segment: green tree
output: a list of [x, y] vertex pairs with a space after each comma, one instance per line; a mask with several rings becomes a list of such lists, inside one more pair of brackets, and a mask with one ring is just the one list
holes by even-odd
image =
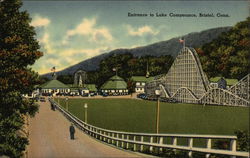
[[231, 29], [227, 32], [223, 33], [216, 39], [204, 45], [200, 48], [196, 49], [200, 57], [203, 68], [209, 77], [219, 76], [223, 76], [229, 78], [235, 78], [240, 79], [249, 73], [250, 61], [250, 39], [249, 41], [250, 32], [249, 28], [250, 24], [250, 16], [246, 20], [238, 23]]
[[48, 78], [44, 76], [39, 76], [39, 80], [38, 85], [41, 85], [49, 81], [49, 78]]
[[19, 11], [22, 4], [20, 0], [5, 0], [0, 2], [0, 73], [0, 155], [6, 155], [10, 157], [20, 157], [28, 142], [27, 138], [20, 136], [17, 131], [21, 129], [24, 123], [23, 115], [29, 115], [33, 116], [38, 109], [38, 106], [31, 100], [26, 99], [22, 97], [22, 94], [28, 94], [32, 91], [39, 78], [37, 73], [34, 72], [30, 67], [38, 58], [42, 56], [42, 52], [38, 51], [39, 47], [38, 41], [34, 38], [35, 34], [34, 28], [30, 25], [31, 19], [26, 11]]
[[64, 83], [65, 84], [73, 84], [74, 80], [73, 82], [74, 77], [71, 75], [60, 75], [57, 77], [57, 81], [58, 80]]
[[116, 74], [113, 70], [113, 68], [116, 68], [118, 72], [117, 73], [119, 76], [123, 78], [127, 81], [133, 76], [144, 76], [146, 75], [147, 65], [151, 76], [154, 76], [162, 74], [167, 73], [174, 60], [172, 56], [169, 55], [156, 57], [154, 56], [150, 56], [136, 57], [134, 56], [130, 53], [126, 53], [122, 54], [115, 54], [108, 57], [104, 59], [100, 62], [99, 70], [96, 71], [98, 75], [97, 75], [93, 72], [89, 73], [89, 78], [90, 80], [87, 82], [91, 83], [90, 79], [91, 80], [95, 82], [91, 82], [96, 83], [99, 87], [112, 76]]
[[130, 79], [128, 79], [127, 83], [127, 87], [128, 91], [130, 94], [134, 92], [135, 92], [136, 83], [132, 80]]

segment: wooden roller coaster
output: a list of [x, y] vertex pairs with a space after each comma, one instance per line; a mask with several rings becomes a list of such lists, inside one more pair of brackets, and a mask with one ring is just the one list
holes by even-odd
[[250, 92], [250, 83], [249, 85], [250, 77], [250, 73], [242, 79], [236, 84], [228, 89], [216, 88], [212, 88], [207, 77], [202, 68], [200, 61], [196, 52], [193, 48], [188, 48], [186, 47], [182, 49], [180, 53], [176, 58], [173, 64], [167, 74], [161, 78], [152, 81], [146, 84], [145, 89], [148, 98], [154, 99], [158, 96], [155, 95], [155, 90], [159, 88], [162, 92], [160, 97], [169, 101], [188, 103], [207, 104], [218, 105], [241, 106], [249, 106]]

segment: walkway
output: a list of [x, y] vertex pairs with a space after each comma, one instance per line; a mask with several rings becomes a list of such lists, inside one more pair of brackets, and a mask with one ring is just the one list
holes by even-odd
[[105, 157], [142, 157], [141, 155], [134, 153], [121, 150], [107, 145], [97, 141], [82, 132], [76, 128], [76, 140], [69, 140], [69, 129], [70, 124], [68, 120], [60, 113], [58, 111], [54, 111], [50, 110], [49, 103], [47, 99], [45, 103], [40, 103], [40, 108], [39, 112], [35, 117], [30, 119], [30, 144], [28, 147], [28, 158], [49, 157], [53, 158], [60, 157]]

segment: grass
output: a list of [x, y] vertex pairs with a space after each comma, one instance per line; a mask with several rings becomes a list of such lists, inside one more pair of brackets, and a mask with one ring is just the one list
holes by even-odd
[[[236, 79], [229, 79], [225, 78], [225, 79], [227, 83], [227, 85], [231, 85], [230, 86], [234, 85], [239, 81]], [[211, 80], [209, 81], [213, 82], [217, 82], [222, 78], [220, 77], [214, 77], [209, 79]]]
[[[234, 135], [234, 132], [239, 129], [249, 131], [249, 107], [237, 107], [215, 106], [207, 106], [203, 107], [202, 105], [190, 104], [164, 103], [160, 103], [160, 133], [196, 134], [205, 134], [228, 135]], [[150, 101], [130, 99], [69, 99], [69, 111], [79, 118], [84, 120], [84, 103], [88, 103], [88, 123], [102, 128], [121, 131], [153, 133], [155, 132], [156, 113], [156, 102]], [[65, 109], [65, 99], [60, 99], [59, 102]]]

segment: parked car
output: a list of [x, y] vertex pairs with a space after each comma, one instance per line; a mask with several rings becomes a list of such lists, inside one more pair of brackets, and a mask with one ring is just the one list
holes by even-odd
[[102, 93], [102, 94], [103, 97], [107, 97], [109, 95], [106, 93]]
[[97, 94], [93, 92], [89, 94], [91, 95], [89, 96], [95, 96]]
[[88, 97], [89, 94], [88, 93], [84, 93], [80, 96], [84, 97]]
[[137, 95], [137, 97], [143, 99], [147, 99], [147, 95], [145, 93], [141, 93]]

